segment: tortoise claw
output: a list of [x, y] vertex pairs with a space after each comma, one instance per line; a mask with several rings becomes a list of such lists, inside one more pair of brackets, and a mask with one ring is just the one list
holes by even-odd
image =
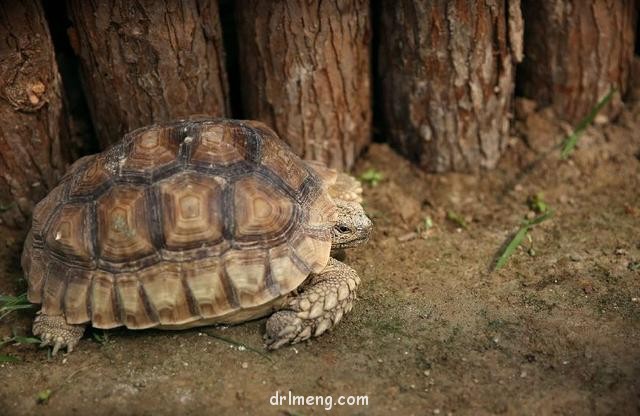
[[53, 346], [52, 355], [55, 356], [61, 348], [66, 348], [68, 354], [72, 352], [74, 347], [78, 343], [84, 332], [85, 325], [68, 325], [63, 316], [50, 316], [42, 314], [35, 318], [33, 328], [33, 333], [41, 338], [41, 342], [40, 347]]

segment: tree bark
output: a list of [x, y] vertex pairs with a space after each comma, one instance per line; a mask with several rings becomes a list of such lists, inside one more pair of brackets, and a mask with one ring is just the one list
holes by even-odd
[[526, 21], [525, 32], [525, 58], [519, 70], [519, 87], [524, 95], [537, 101], [543, 105], [551, 105], [559, 116], [573, 123], [584, 117], [612, 87], [622, 94], [615, 94], [611, 103], [602, 113], [614, 117], [621, 108], [621, 96], [627, 92], [634, 49], [635, 30], [637, 15], [635, 0], [589, 0], [585, 1], [555, 0], [543, 1], [523, 0], [523, 13]]
[[507, 141], [511, 102], [514, 89], [514, 60], [521, 59], [522, 27], [519, 0], [478, 2], [471, 0], [453, 2], [444, 0], [428, 2], [416, 0], [380, 1], [380, 45], [378, 53], [381, 95], [381, 104], [386, 135], [399, 151], [430, 172], [472, 171], [494, 167]]
[[111, 0], [93, 2], [82, 0], [69, 0], [69, 12], [75, 27], [70, 32], [70, 40], [80, 58], [85, 89], [98, 139], [102, 147], [118, 141], [125, 132], [147, 124], [197, 114], [224, 116], [229, 115], [228, 90], [217, 2], [213, 0], [169, 0], [165, 2], [147, 1]]
[[321, 161], [333, 167], [345, 170], [352, 167], [357, 156], [370, 141], [371, 104], [370, 81], [370, 41], [371, 37], [369, 5], [366, 0], [306, 1], [301, 0], [257, 1], [244, 0], [236, 2], [236, 13], [239, 41], [243, 107], [247, 116], [263, 121], [275, 129], [279, 136], [290, 144], [295, 152], [305, 159]]
[[63, 172], [67, 159], [63, 146], [66, 129], [61, 93], [61, 81], [57, 67], [52, 43], [41, 4], [38, 0], [0, 2], [0, 118], [2, 122], [0, 126], [0, 222], [11, 227], [24, 225], [32, 210], [34, 203], [40, 200], [57, 182]]

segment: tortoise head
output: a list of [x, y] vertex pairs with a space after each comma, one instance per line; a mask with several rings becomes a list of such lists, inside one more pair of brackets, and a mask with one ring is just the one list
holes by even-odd
[[348, 248], [357, 246], [366, 242], [371, 234], [372, 227], [372, 223], [366, 214], [361, 204], [354, 201], [348, 201], [340, 199], [334, 200], [337, 208], [338, 218], [332, 229], [332, 249]]

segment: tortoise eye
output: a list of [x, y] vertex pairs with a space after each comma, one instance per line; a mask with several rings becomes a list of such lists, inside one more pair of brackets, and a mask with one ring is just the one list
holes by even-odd
[[340, 233], [348, 233], [350, 230], [347, 226], [343, 225], [339, 225], [338, 224], [337, 229]]

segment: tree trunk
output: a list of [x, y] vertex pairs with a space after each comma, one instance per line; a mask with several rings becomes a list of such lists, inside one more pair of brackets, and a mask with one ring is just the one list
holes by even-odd
[[369, 4], [366, 0], [306, 1], [301, 0], [259, 1], [242, 0], [235, 3], [239, 40], [243, 106], [247, 117], [258, 119], [273, 127], [281, 137], [291, 145], [294, 151], [305, 159], [318, 160], [343, 170], [351, 168], [357, 156], [370, 140], [371, 105], [370, 100], [370, 27]]
[[417, 0], [380, 1], [380, 48], [378, 52], [382, 108], [386, 136], [405, 155], [429, 171], [472, 171], [494, 167], [508, 139], [510, 109], [514, 88], [513, 61], [521, 58], [522, 27], [519, 0], [478, 2], [471, 0], [452, 2], [444, 0], [429, 2]]
[[[525, 22], [525, 58], [519, 70], [519, 87], [524, 95], [534, 99], [543, 105], [552, 105], [558, 116], [574, 123], [584, 117], [612, 87], [624, 95], [628, 89], [631, 64], [634, 52], [634, 42], [637, 13], [635, 9], [635, 0], [595, 0], [581, 1], [559, 0], [539, 1], [523, 0], [523, 11]], [[620, 94], [615, 94], [611, 104], [603, 113], [613, 117], [621, 108]]]
[[64, 169], [67, 158], [62, 150], [66, 129], [61, 94], [61, 82], [57, 67], [52, 43], [41, 4], [38, 0], [0, 2], [0, 119], [2, 123], [0, 127], [0, 222], [11, 227], [24, 225], [32, 210], [34, 203], [38, 201], [56, 184]]
[[225, 116], [229, 113], [228, 92], [217, 0], [169, 0], [165, 2], [117, 0], [97, 1], [69, 0], [69, 11], [75, 28], [70, 33], [71, 42], [80, 58], [84, 84], [98, 140], [103, 147], [119, 140], [125, 132], [147, 124], [197, 114]]

